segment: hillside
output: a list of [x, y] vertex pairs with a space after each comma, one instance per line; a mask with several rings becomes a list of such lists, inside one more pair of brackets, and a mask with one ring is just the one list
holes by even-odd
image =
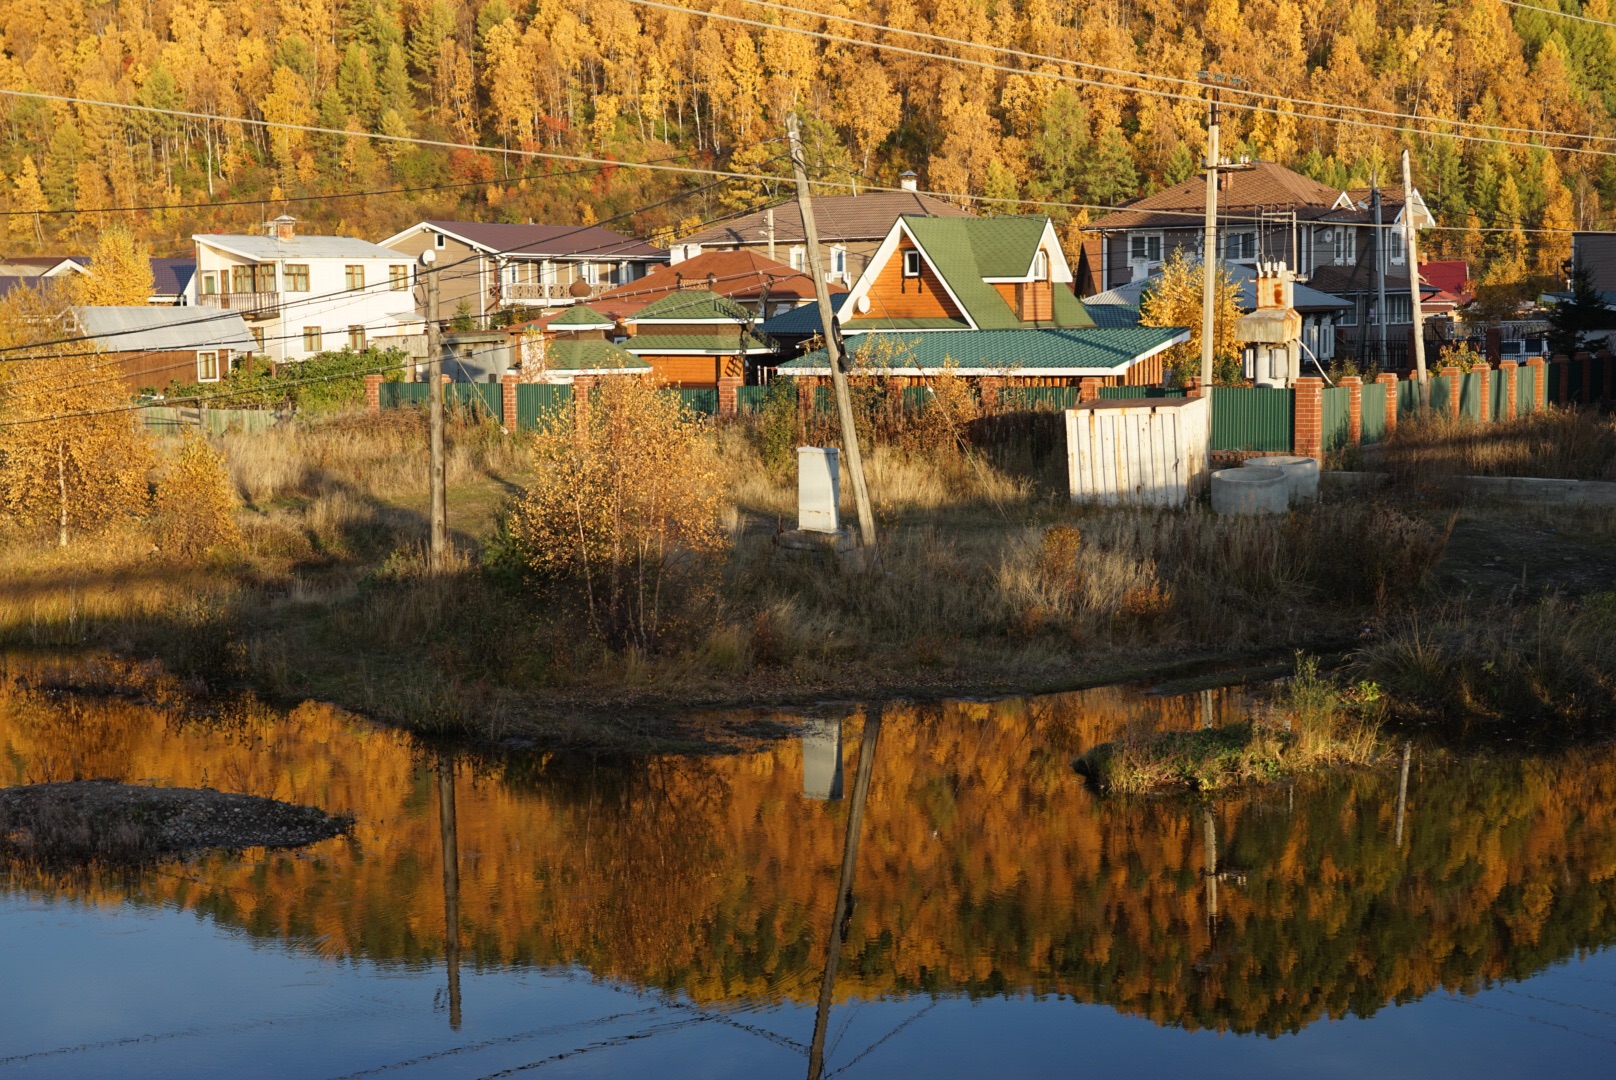
[[[1224, 145], [1343, 186], [1390, 174], [1406, 141], [1441, 227], [1431, 235], [1431, 254], [1468, 258], [1494, 282], [1553, 271], [1569, 251], [1568, 228], [1608, 225], [1616, 190], [1615, 144], [1586, 137], [1616, 137], [1616, 31], [1601, 0], [1570, 16], [1497, 0], [1436, 2], [1213, 0], [1202, 8], [1157, 0], [1022, 0], [1021, 4], [936, 0], [837, 3], [832, 22], [754, 1], [718, 0], [714, 10], [732, 17], [829, 35], [829, 39], [625, 0], [539, 0], [535, 6], [438, 0], [278, 0], [154, 0], [150, 4], [0, 0], [0, 88], [346, 131], [345, 137], [14, 96], [0, 97], [0, 157], [9, 251], [83, 248], [106, 221], [123, 218], [165, 255], [187, 250], [189, 233], [239, 228], [288, 210], [315, 227], [377, 237], [424, 216], [566, 223], [616, 219], [619, 230], [644, 235], [756, 203], [768, 186], [734, 182], [662, 203], [713, 178], [518, 156], [519, 150], [780, 173], [782, 116], [794, 106], [809, 116], [810, 152], [823, 182], [893, 184], [901, 169], [916, 168], [924, 188], [963, 195], [1106, 206], [1186, 177], [1202, 152], [1205, 109], [1192, 82], [1203, 68], [1237, 76], [1267, 111], [1227, 110]], [[1445, 136], [1410, 133], [1400, 114], [1448, 122]], [[1353, 106], [1328, 123], [1310, 101]], [[1025, 67], [1077, 77], [1069, 82], [1004, 70]], [[877, 50], [837, 39], [876, 40], [900, 49]], [[1049, 207], [1064, 222], [1090, 211]], [[1054, 57], [1103, 67], [1064, 67]]]

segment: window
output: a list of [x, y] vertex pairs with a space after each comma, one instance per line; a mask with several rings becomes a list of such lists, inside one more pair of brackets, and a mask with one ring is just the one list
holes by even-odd
[[203, 382], [217, 381], [219, 377], [219, 354], [215, 352], [199, 352], [197, 355], [198, 381]]
[[446, 247], [446, 237], [441, 234], [436, 234], [434, 238], [434, 246], [439, 249], [442, 249]]
[[230, 272], [233, 279], [230, 291], [237, 293], [275, 292], [275, 267], [272, 263], [234, 266]]
[[1032, 278], [1036, 281], [1043, 281], [1049, 278], [1049, 258], [1047, 252], [1040, 248], [1034, 256], [1032, 271]]
[[1357, 326], [1357, 309], [1355, 305], [1340, 312], [1336, 319], [1337, 325], [1344, 326]]
[[389, 268], [389, 286], [392, 291], [405, 291], [409, 285], [409, 267], [404, 264], [391, 264]]
[[284, 269], [285, 292], [309, 292], [309, 266], [305, 264], [285, 264]]
[[1390, 259], [1393, 263], [1402, 263], [1404, 259], [1404, 247], [1405, 239], [1401, 227], [1393, 225], [1387, 232], [1389, 240], [1388, 247]]
[[1356, 238], [1356, 231], [1354, 227], [1341, 226], [1333, 230], [1334, 236], [1333, 262], [1337, 265], [1348, 265], [1355, 261], [1357, 253]]
[[830, 278], [846, 279], [847, 274], [847, 251], [845, 247], [835, 245], [831, 250], [831, 259]]
[[1386, 321], [1391, 324], [1404, 324], [1412, 322], [1412, 313], [1411, 298], [1407, 296], [1399, 296], [1394, 294], [1387, 297], [1386, 308]]
[[1130, 237], [1130, 256], [1132, 260], [1137, 261], [1157, 262], [1161, 261], [1162, 239], [1160, 235], [1149, 235], [1135, 234]]
[[366, 334], [364, 326], [350, 326], [347, 331], [349, 348], [356, 352], [363, 351], [366, 346]]
[[345, 265], [345, 288], [350, 291], [358, 291], [365, 289], [365, 269], [363, 265]]
[[320, 326], [305, 326], [302, 331], [304, 352], [311, 354], [316, 354], [323, 351], [323, 332]]
[[1256, 234], [1250, 230], [1240, 232], [1230, 232], [1226, 235], [1225, 250], [1225, 258], [1229, 260], [1237, 260], [1254, 259], [1256, 255]]
[[249, 327], [250, 331], [255, 341], [255, 351], [260, 353], [264, 352], [265, 334], [263, 327]]
[[789, 258], [789, 264], [794, 271], [803, 272], [806, 268], [806, 255], [805, 248], [799, 246], [795, 246], [790, 249]]
[[917, 278], [921, 276], [921, 256], [919, 251], [910, 249], [903, 252], [902, 272], [904, 277], [911, 278]]
[[213, 295], [217, 293], [217, 275], [212, 272], [202, 274], [202, 291], [204, 295]]

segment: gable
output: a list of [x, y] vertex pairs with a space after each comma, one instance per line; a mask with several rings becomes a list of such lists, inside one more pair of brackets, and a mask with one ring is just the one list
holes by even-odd
[[937, 323], [939, 328], [961, 328], [969, 323], [965, 312], [936, 270], [922, 253], [919, 277], [905, 277], [903, 252], [920, 250], [908, 235], [902, 235], [888, 258], [878, 264], [872, 260], [873, 278], [859, 294], [841, 321], [849, 329], [902, 324], [913, 327], [926, 323]]

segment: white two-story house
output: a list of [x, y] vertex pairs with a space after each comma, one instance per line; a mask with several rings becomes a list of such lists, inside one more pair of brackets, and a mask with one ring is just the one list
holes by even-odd
[[297, 236], [293, 218], [283, 216], [268, 223], [265, 235], [195, 235], [196, 270], [189, 284], [188, 303], [240, 313], [259, 344], [258, 353], [276, 361], [299, 361], [323, 352], [366, 348], [374, 338], [389, 338], [425, 332], [414, 299], [415, 267], [408, 258], [373, 243], [345, 236]]

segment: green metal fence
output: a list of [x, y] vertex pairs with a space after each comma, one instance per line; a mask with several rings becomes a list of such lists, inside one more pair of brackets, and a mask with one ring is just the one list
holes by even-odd
[[718, 412], [718, 391], [714, 389], [678, 389], [671, 392], [678, 396], [685, 407], [693, 413], [702, 416], [715, 416]]
[[203, 426], [209, 435], [220, 435], [232, 429], [251, 434], [259, 434], [270, 429], [278, 422], [279, 416], [270, 410], [208, 408], [204, 411], [195, 407], [147, 406], [138, 411], [145, 429], [158, 434], [177, 434]]
[[1384, 383], [1373, 382], [1362, 386], [1361, 405], [1361, 439], [1364, 444], [1376, 443], [1385, 438], [1386, 404], [1388, 389]]
[[428, 400], [428, 384], [407, 382], [382, 382], [379, 388], [379, 403], [381, 408], [397, 408], [412, 405], [426, 405]]
[[1417, 415], [1419, 408], [1419, 385], [1416, 380], [1399, 381], [1396, 386], [1396, 409], [1399, 420]]
[[[1450, 386], [1450, 378], [1447, 376], [1434, 376], [1429, 378], [1430, 388], [1430, 403], [1433, 413], [1444, 414], [1450, 407], [1449, 403], [1451, 394], [1458, 392]], [[1415, 388], [1415, 406], [1413, 411], [1418, 411], [1418, 387], [1416, 383]]]
[[1462, 418], [1472, 420], [1482, 420], [1481, 377], [1479, 373], [1471, 372], [1459, 374], [1460, 414]]
[[761, 409], [770, 388], [766, 386], [741, 386], [736, 389], [736, 404], [737, 412], [742, 414], [755, 413]]
[[559, 412], [571, 406], [573, 394], [572, 387], [568, 385], [530, 384], [518, 384], [516, 388], [517, 424], [520, 430], [535, 430], [547, 424], [548, 420]]
[[1166, 389], [1158, 387], [1136, 386], [1109, 386], [1099, 388], [1099, 396], [1101, 400], [1140, 398], [1180, 398], [1186, 396], [1186, 391], [1182, 389]]
[[1535, 368], [1523, 365], [1516, 370], [1517, 402], [1517, 414], [1522, 415], [1536, 410], [1536, 373], [1548, 371], [1547, 367]]
[[497, 383], [452, 382], [445, 386], [445, 404], [466, 411], [472, 416], [480, 419], [491, 418], [497, 421], [503, 417], [503, 387]]
[[1488, 381], [1489, 389], [1489, 400], [1486, 404], [1488, 411], [1487, 419], [1491, 420], [1502, 419], [1507, 409], [1507, 398], [1508, 388], [1505, 373], [1501, 371], [1494, 371], [1490, 376]]
[[1033, 411], [1059, 411], [1075, 407], [1080, 402], [1080, 388], [1073, 386], [1057, 386], [1053, 387], [1009, 387], [1000, 391], [1000, 403], [1003, 408]]
[[1212, 449], [1222, 451], [1248, 450], [1287, 453], [1293, 449], [1294, 423], [1293, 390], [1277, 388], [1219, 388], [1212, 389]]
[[1328, 387], [1322, 391], [1322, 444], [1326, 451], [1340, 449], [1348, 444], [1350, 437], [1350, 390], [1345, 387]]

